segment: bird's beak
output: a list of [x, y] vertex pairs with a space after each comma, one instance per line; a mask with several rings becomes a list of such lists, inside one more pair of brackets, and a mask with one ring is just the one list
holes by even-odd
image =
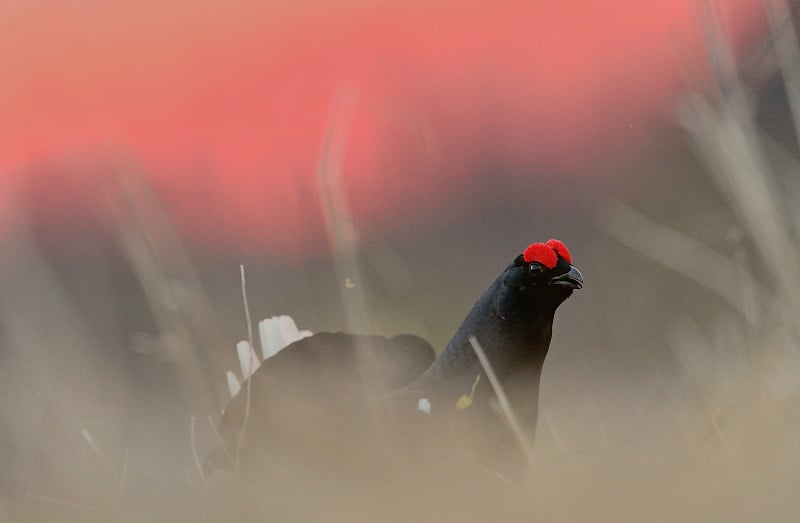
[[583, 278], [581, 272], [574, 266], [570, 265], [570, 270], [566, 273], [552, 278], [547, 284], [552, 285], [571, 287], [573, 289], [581, 289], [583, 284]]

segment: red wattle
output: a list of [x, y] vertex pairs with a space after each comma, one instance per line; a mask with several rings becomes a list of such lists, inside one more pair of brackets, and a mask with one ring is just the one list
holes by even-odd
[[554, 239], [549, 239], [546, 243], [556, 254], [566, 261], [571, 264], [572, 263], [571, 256], [566, 246], [560, 240]]
[[557, 256], [555, 251], [550, 246], [543, 243], [532, 243], [524, 250], [523, 259], [528, 263], [537, 262], [549, 269], [552, 269], [557, 263]]

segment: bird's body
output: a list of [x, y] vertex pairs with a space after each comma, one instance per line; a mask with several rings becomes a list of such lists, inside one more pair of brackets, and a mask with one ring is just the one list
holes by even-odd
[[249, 454], [285, 457], [286, 450], [307, 469], [340, 456], [342, 463], [373, 463], [381, 452], [400, 457], [401, 464], [438, 459], [444, 449], [461, 456], [460, 450], [468, 449], [483, 469], [519, 478], [527, 462], [495, 401], [495, 393], [468, 339], [472, 336], [484, 347], [489, 363], [500, 381], [528, 437], [532, 437], [537, 419], [539, 380], [552, 335], [552, 324], [556, 308], [583, 282], [579, 271], [572, 266], [569, 252], [560, 241], [529, 245], [496, 279], [474, 305], [448, 344], [434, 362], [431, 347], [419, 338], [406, 335], [389, 340], [380, 337], [322, 333], [296, 342], [268, 361], [251, 377], [249, 403], [243, 390], [225, 411], [220, 430], [229, 449], [238, 444], [236, 437], [241, 433], [246, 407], [250, 412], [242, 441], [243, 459]]
[[[396, 390], [411, 382], [433, 363], [435, 354], [430, 344], [416, 336], [402, 335], [391, 338], [324, 332], [294, 342], [270, 359], [258, 369], [225, 409], [219, 430], [228, 452], [217, 451], [214, 456], [214, 468], [230, 469], [234, 465], [236, 449], [242, 436], [240, 462], [250, 464], [259, 463], [266, 467], [277, 456], [286, 459], [287, 449], [301, 447], [304, 457], [299, 462], [311, 456], [317, 459], [334, 456], [346, 446], [353, 447], [369, 421], [371, 404], [365, 389], [369, 384], [380, 384], [385, 391]], [[371, 366], [361, 365], [361, 352], [369, 353]], [[246, 419], [246, 430], [241, 434]]]

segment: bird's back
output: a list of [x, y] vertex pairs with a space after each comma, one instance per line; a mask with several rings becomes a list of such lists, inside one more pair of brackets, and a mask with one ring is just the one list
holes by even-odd
[[[375, 422], [370, 409], [382, 406], [385, 393], [402, 387], [415, 379], [433, 363], [435, 355], [431, 345], [415, 335], [402, 335], [391, 338], [334, 333], [319, 333], [295, 342], [265, 362], [242, 387], [226, 408], [219, 428], [227, 453], [216, 452], [214, 468], [230, 468], [219, 458], [235, 455], [238, 447], [241, 452], [241, 463], [266, 466], [291, 454], [295, 463], [337, 460], [337, 455], [346, 461], [359, 453], [375, 435]], [[302, 450], [302, 456], [298, 457], [294, 450]]]

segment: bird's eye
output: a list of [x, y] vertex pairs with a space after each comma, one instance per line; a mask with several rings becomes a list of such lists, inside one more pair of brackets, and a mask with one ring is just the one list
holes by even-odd
[[529, 270], [531, 274], [536, 275], [540, 274], [544, 271], [544, 267], [540, 264], [536, 262], [529, 264]]

